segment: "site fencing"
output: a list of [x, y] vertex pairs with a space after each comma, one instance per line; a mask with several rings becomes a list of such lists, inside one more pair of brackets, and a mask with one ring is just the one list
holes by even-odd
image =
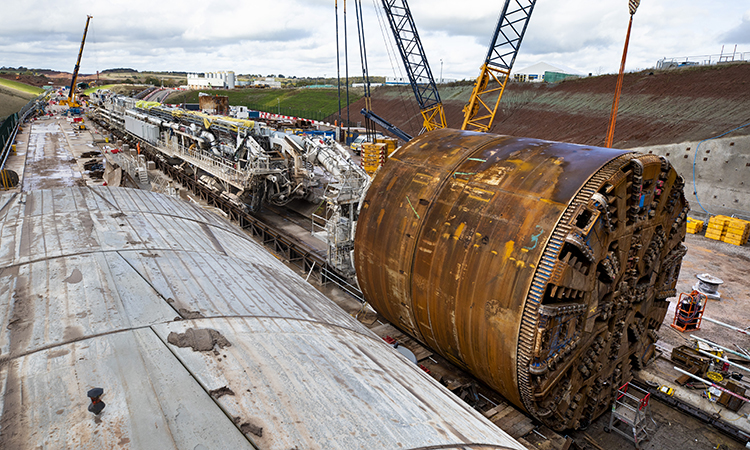
[[261, 111], [268, 113], [302, 118], [311, 120], [324, 121], [331, 113], [327, 111], [302, 109], [298, 108], [278, 106], [276, 107], [264, 105], [247, 105], [248, 109], [252, 110]]
[[43, 100], [46, 94], [42, 94], [30, 101], [18, 112], [11, 115], [5, 119], [0, 127], [0, 170], [4, 169], [5, 164], [10, 153], [14, 141], [18, 131], [19, 126], [29, 115], [38, 110], [43, 110], [44, 106]]

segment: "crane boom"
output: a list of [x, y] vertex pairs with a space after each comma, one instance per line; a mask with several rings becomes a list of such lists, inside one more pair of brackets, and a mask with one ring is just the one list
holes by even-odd
[[413, 137], [396, 126], [392, 124], [378, 115], [372, 111], [365, 108], [361, 109], [361, 113], [366, 119], [370, 120], [379, 125], [387, 131], [393, 134], [397, 137], [405, 142], [411, 141]]
[[464, 120], [461, 130], [472, 130], [486, 132], [490, 130], [513, 65], [519, 49], [535, 4], [537, 0], [506, 0], [489, 47], [488, 53], [476, 82], [469, 102], [464, 108]]
[[76, 64], [73, 72], [68, 99], [68, 103], [70, 104], [74, 103], [75, 86], [80, 66], [81, 59], [90, 20], [92, 16], [87, 14], [87, 18], [82, 40]]
[[424, 120], [423, 126], [426, 131], [446, 127], [445, 115], [442, 103], [419, 36], [406, 0], [382, 0], [383, 7], [396, 42], [401, 57], [404, 63], [409, 80]]

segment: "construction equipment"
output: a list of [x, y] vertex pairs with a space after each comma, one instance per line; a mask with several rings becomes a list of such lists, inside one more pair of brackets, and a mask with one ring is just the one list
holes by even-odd
[[675, 389], [670, 386], [666, 385], [660, 385], [658, 389], [658, 391], [667, 396], [672, 397], [674, 394], [674, 390]]
[[[106, 100], [96, 110], [96, 119], [114, 129], [149, 143], [152, 149], [174, 164], [190, 164], [194, 169], [200, 185], [219, 194], [224, 190], [230, 201], [237, 200], [238, 206], [251, 212], [258, 212], [264, 204], [283, 206], [295, 200], [301, 200], [317, 205], [325, 202], [325, 210], [319, 221], [315, 221], [314, 233], [328, 244], [328, 261], [342, 273], [352, 272], [351, 251], [353, 244], [353, 228], [360, 199], [370, 183], [369, 175], [351, 159], [351, 155], [330, 136], [285, 133], [272, 129], [262, 122], [206, 114], [116, 95], [106, 95]], [[147, 167], [143, 159], [135, 157], [120, 160], [120, 166], [134, 177], [147, 182]]]
[[692, 373], [688, 372], [677, 367], [672, 368], [677, 371], [690, 378], [692, 378], [704, 384], [724, 393], [741, 401], [750, 403], [750, 399], [744, 396], [744, 389], [742, 393], [738, 393], [733, 390], [738, 387], [732, 383], [731, 389], [717, 384], [707, 379], [705, 379]]
[[[685, 254], [684, 239], [688, 207], [683, 194], [684, 181], [665, 159], [651, 155], [441, 128], [417, 137], [402, 147], [378, 172], [362, 203], [355, 235], [354, 256], [358, 283], [367, 301], [386, 319], [438, 353], [472, 373], [517, 406], [555, 430], [584, 427], [607, 410], [615, 389], [632, 378], [632, 373], [648, 361], [675, 288], [682, 258]], [[645, 190], [642, 186], [654, 186], [663, 179], [662, 190]]]
[[535, 4], [537, 0], [506, 0], [489, 47], [488, 53], [476, 82], [469, 102], [464, 108], [464, 121], [461, 129], [488, 132], [492, 125], [512, 68], [519, 49]]
[[[612, 408], [609, 425], [603, 429], [607, 432], [613, 431], [633, 441], [637, 450], [642, 442], [649, 439], [649, 432], [655, 431], [656, 423], [651, 416], [649, 404], [650, 398], [650, 393], [630, 383], [626, 383], [618, 389]], [[625, 424], [629, 430], [624, 431], [616, 427], [621, 423]], [[655, 429], [649, 428], [652, 423]]]
[[81, 105], [76, 101], [75, 97], [76, 85], [76, 81], [78, 76], [82, 54], [84, 47], [88, 28], [90, 20], [93, 16], [87, 14], [87, 18], [82, 40], [76, 64], [73, 73], [69, 90], [68, 98], [61, 103], [67, 105], [72, 108], [80, 108]]
[[[670, 359], [684, 367], [691, 373], [703, 377], [708, 371], [711, 363], [711, 359], [701, 355], [696, 349], [686, 345], [683, 345], [673, 348]], [[683, 377], [677, 380], [678, 384], [683, 384], [687, 382], [688, 378]]]
[[676, 329], [682, 332], [689, 330], [699, 330], [707, 301], [707, 296], [694, 289], [690, 294], [681, 293], [677, 305], [674, 318], [671, 326]]
[[392, 31], [409, 79], [423, 117], [423, 131], [429, 131], [446, 127], [446, 121], [443, 106], [441, 100], [410, 10], [406, 0], [382, 0], [382, 5]]
[[[406, 142], [410, 141], [413, 137], [399, 128], [376, 114], [372, 111], [366, 108], [361, 109], [361, 114], [367, 119], [379, 125], [384, 129], [389, 132], [393, 134], [400, 139]], [[371, 134], [374, 136], [374, 133]]]
[[[488, 53], [476, 82], [469, 102], [464, 109], [464, 119], [462, 130], [489, 132], [506, 85], [536, 0], [506, 0], [493, 36]], [[423, 131], [429, 131], [446, 127], [445, 113], [441, 100], [410, 10], [406, 0], [382, 0], [383, 7], [402, 59], [423, 118]], [[376, 116], [380, 124], [393, 133], [401, 130]], [[361, 111], [367, 118], [366, 110]]]

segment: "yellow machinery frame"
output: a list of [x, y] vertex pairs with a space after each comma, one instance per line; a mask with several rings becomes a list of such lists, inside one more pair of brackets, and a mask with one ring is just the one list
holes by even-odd
[[492, 125], [501, 99], [509, 78], [510, 70], [494, 68], [484, 64], [474, 86], [469, 103], [464, 108], [464, 121], [461, 129], [483, 132], [488, 132]]
[[431, 130], [446, 128], [446, 122], [444, 110], [442, 103], [441, 103], [429, 108], [420, 111], [424, 120], [423, 125], [426, 131], [433, 131]]

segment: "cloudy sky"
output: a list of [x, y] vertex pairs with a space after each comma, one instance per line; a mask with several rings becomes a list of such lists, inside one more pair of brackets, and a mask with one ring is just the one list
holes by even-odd
[[[125, 66], [139, 70], [211, 71], [230, 70], [244, 74], [283, 74], [287, 76], [334, 76], [336, 72], [336, 51], [334, 0], [214, 1], [210, 0], [148, 1], [25, 0], [4, 2], [0, 19], [0, 66], [43, 68], [72, 72], [87, 14], [93, 15], [81, 66], [82, 74]], [[693, 60], [707, 59], [709, 55], [732, 53], [735, 47], [750, 61], [750, 3], [743, 0], [643, 0], [635, 16], [626, 70], [652, 68], [660, 58], [693, 56]], [[618, 71], [629, 15], [626, 0], [540, 0], [536, 6], [515, 65], [518, 69], [540, 61], [567, 66], [581, 73], [612, 73]], [[410, 6], [434, 75], [459, 79], [476, 77], [503, 3], [499, 0], [410, 0]], [[375, 6], [380, 0], [362, 0], [370, 75], [401, 75], [400, 63], [388, 51], [383, 35], [390, 36], [390, 32], [381, 28]], [[361, 75], [353, 0], [346, 2], [350, 75]], [[343, 0], [339, 0], [341, 51], [343, 59]]]

